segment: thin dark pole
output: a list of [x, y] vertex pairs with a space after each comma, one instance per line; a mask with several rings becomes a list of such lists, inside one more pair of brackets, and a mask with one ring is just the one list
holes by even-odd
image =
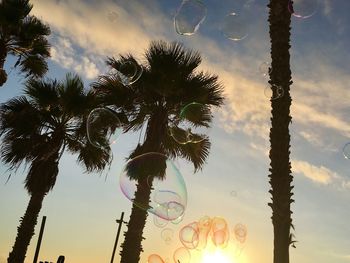
[[124, 212], [121, 213], [121, 218], [118, 220], [115, 221], [119, 224], [118, 227], [117, 233], [113, 249], [112, 254], [111, 260], [110, 263], [113, 263], [116, 249], [120, 233], [121, 229], [123, 223], [128, 223], [124, 221], [123, 222]]
[[40, 229], [39, 235], [36, 248], [34, 258], [33, 263], [37, 263], [38, 258], [41, 244], [43, 234], [45, 226], [46, 218], [46, 216], [43, 216]]

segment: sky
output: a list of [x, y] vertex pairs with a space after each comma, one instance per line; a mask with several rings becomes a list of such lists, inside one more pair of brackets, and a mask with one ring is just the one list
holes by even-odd
[[[141, 262], [147, 262], [147, 257], [155, 253], [168, 260], [172, 259], [173, 252], [181, 245], [178, 236], [179, 228], [204, 216], [225, 218], [231, 229], [239, 222], [247, 226], [248, 236], [240, 255], [229, 262], [233, 263], [272, 262], [273, 242], [271, 211], [267, 204], [270, 200], [268, 179], [269, 157], [270, 100], [264, 93], [268, 80], [258, 69], [264, 63], [270, 63], [267, 1], [257, 0], [202, 0], [207, 11], [205, 19], [193, 35], [181, 35], [174, 29], [174, 17], [181, 5], [181, 0], [116, 0], [112, 1], [80, 0], [34, 0], [32, 13], [50, 25], [52, 32], [50, 39], [52, 46], [47, 77], [62, 79], [67, 72], [77, 72], [83, 79], [87, 89], [99, 74], [108, 72], [104, 62], [107, 56], [131, 53], [142, 63], [146, 59], [142, 56], [152, 40], [179, 41], [187, 47], [200, 52], [202, 59], [200, 69], [217, 75], [224, 87], [225, 106], [214, 110], [214, 122], [208, 133], [212, 144], [209, 157], [201, 172], [194, 173], [192, 165], [180, 160], [174, 161], [185, 181], [188, 195], [187, 206], [183, 220], [178, 224], [166, 225], [175, 234], [169, 245], [160, 237], [163, 229], [154, 224], [154, 216], [149, 214], [145, 229]], [[295, 202], [292, 206], [296, 248], [290, 248], [291, 262], [306, 263], [350, 262], [350, 227], [348, 223], [350, 216], [350, 160], [343, 157], [343, 147], [350, 142], [350, 94], [348, 88], [350, 29], [349, 0], [308, 0], [308, 6], [315, 6], [312, 16], [304, 19], [292, 16], [291, 43], [291, 66], [293, 83], [291, 87], [291, 156]], [[131, 211], [131, 203], [120, 190], [119, 179], [126, 158], [136, 145], [140, 136], [136, 134], [122, 134], [113, 148], [114, 159], [110, 169], [98, 174], [87, 174], [76, 162], [76, 156], [64, 154], [60, 163], [58, 179], [54, 188], [45, 198], [34, 236], [28, 249], [26, 262], [32, 262], [42, 216], [47, 215], [47, 220], [39, 260], [56, 262], [59, 255], [65, 255], [67, 262], [82, 263], [109, 262], [117, 229], [116, 220], [124, 210], [127, 221]], [[24, 166], [15, 173], [7, 170], [7, 166], [0, 164], [0, 263], [4, 262], [14, 242], [20, 217], [24, 214], [29, 198], [23, 186], [26, 171]], [[0, 89], [0, 103], [22, 93], [24, 78], [11, 68], [14, 64], [14, 58], [8, 58], [6, 65], [10, 80]], [[244, 39], [236, 41], [227, 38], [222, 26], [227, 16], [234, 12], [242, 18], [241, 28], [247, 35]], [[196, 263], [198, 252], [192, 251], [192, 262]], [[303, 0], [299, 0], [300, 8], [295, 12], [303, 13]], [[114, 262], [120, 262], [117, 254]], [[119, 245], [124, 241], [121, 235]]]

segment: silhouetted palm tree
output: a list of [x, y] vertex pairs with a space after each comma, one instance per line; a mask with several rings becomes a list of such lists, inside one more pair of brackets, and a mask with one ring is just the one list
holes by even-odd
[[33, 6], [29, 2], [29, 0], [2, 0], [0, 3], [0, 87], [7, 81], [7, 74], [4, 68], [5, 60], [8, 55], [12, 55], [17, 57], [17, 62], [15, 63], [15, 67], [19, 66], [21, 72], [25, 73], [27, 77], [30, 76], [40, 77], [44, 75], [48, 69], [47, 63], [45, 59], [50, 56], [50, 46], [46, 38], [50, 33], [50, 28], [42, 23], [38, 18], [29, 14]]
[[11, 165], [9, 169], [17, 169], [22, 163], [31, 164], [25, 181], [25, 187], [31, 197], [25, 213], [21, 219], [13, 249], [10, 253], [8, 259], [8, 263], [24, 263], [27, 248], [34, 233], [34, 230], [44, 197], [54, 187], [59, 171], [58, 165], [64, 150], [78, 154], [78, 162], [83, 164], [87, 171], [103, 170], [110, 161], [110, 149], [99, 149], [87, 143], [86, 134], [86, 116], [88, 112], [94, 105], [94, 98], [92, 94], [85, 92], [81, 79], [75, 75], [67, 74], [66, 79], [61, 82], [54, 80], [39, 80], [31, 79], [26, 82], [25, 89], [26, 96], [20, 96], [0, 105], [0, 114], [1, 158], [4, 163]]
[[[289, 263], [289, 246], [294, 244], [290, 230], [293, 226], [291, 216], [291, 204], [294, 200], [292, 198], [292, 185], [293, 177], [291, 173], [290, 152], [290, 142], [289, 125], [291, 121], [290, 110], [291, 102], [290, 89], [291, 81], [290, 58], [289, 50], [290, 46], [290, 34], [291, 14], [288, 9], [288, 4], [289, 0], [270, 0], [269, 9], [270, 7], [269, 16], [271, 47], [272, 69], [270, 73], [270, 82], [275, 99], [271, 100], [272, 112], [270, 135], [270, 141], [271, 145], [270, 154], [271, 165], [269, 178], [270, 178], [272, 201], [269, 205], [272, 209], [272, 221], [274, 229], [274, 263]], [[277, 97], [283, 92], [283, 96]]]
[[[129, 157], [130, 159], [148, 152], [157, 152], [165, 155], [173, 159], [178, 157], [183, 158], [193, 163], [195, 171], [201, 169], [209, 153], [210, 145], [208, 136], [201, 134], [190, 134], [194, 137], [200, 138], [198, 143], [189, 143], [185, 144], [179, 143], [171, 136], [173, 129], [180, 133], [187, 133], [179, 125], [184, 119], [194, 127], [201, 126], [208, 127], [212, 119], [210, 106], [220, 106], [223, 102], [222, 86], [218, 82], [217, 76], [201, 72], [197, 69], [201, 62], [199, 53], [185, 49], [180, 43], [168, 43], [161, 41], [151, 43], [150, 47], [146, 52], [146, 63], [143, 67], [143, 73], [140, 79], [133, 84], [124, 86], [120, 81], [120, 77], [113, 75], [102, 75], [97, 82], [93, 84], [96, 94], [108, 105], [112, 105], [128, 116], [129, 122], [125, 130], [139, 131], [144, 124], [147, 124], [144, 141], [136, 147]], [[121, 263], [138, 263], [142, 249], [142, 235], [148, 213], [144, 209], [140, 209], [136, 204], [149, 204], [152, 185], [143, 174], [136, 174], [138, 183], [131, 214], [121, 253]], [[198, 103], [203, 106], [199, 112], [190, 118], [180, 119], [179, 116], [182, 109], [187, 105], [194, 102]], [[124, 63], [137, 62], [131, 54], [118, 59], [110, 58], [106, 63], [113, 68], [120, 69]], [[159, 160], [157, 167], [147, 167], [160, 177], [164, 176], [166, 164], [165, 160]]]

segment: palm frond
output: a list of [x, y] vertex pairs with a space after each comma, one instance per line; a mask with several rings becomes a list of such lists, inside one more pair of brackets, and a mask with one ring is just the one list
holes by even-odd
[[20, 67], [20, 71], [24, 73], [26, 73], [26, 77], [32, 75], [35, 77], [41, 77], [47, 72], [48, 68], [48, 66], [46, 60], [42, 56], [29, 54], [28, 56], [23, 57], [19, 65]]

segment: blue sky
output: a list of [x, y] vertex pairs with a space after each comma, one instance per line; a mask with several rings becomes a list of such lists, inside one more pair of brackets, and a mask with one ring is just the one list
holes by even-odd
[[[52, 56], [48, 76], [60, 79], [69, 71], [77, 72], [83, 77], [87, 88], [97, 75], [107, 71], [103, 61], [108, 56], [130, 52], [143, 61], [142, 55], [152, 40], [182, 41], [185, 46], [199, 51], [203, 59], [201, 69], [218, 75], [225, 88], [226, 103], [224, 107], [215, 111], [215, 120], [210, 132], [212, 144], [211, 153], [203, 170], [194, 175], [192, 166], [182, 161], [177, 162], [188, 188], [188, 204], [183, 224], [197, 220], [204, 215], [225, 217], [231, 227], [239, 221], [247, 225], [249, 234], [242, 255], [236, 262], [272, 262], [272, 237], [271, 211], [267, 204], [269, 200], [268, 165], [270, 103], [264, 92], [268, 80], [260, 74], [258, 69], [261, 63], [270, 61], [266, 1], [250, 1], [249, 13], [253, 14], [248, 25], [248, 37], [241, 41], [227, 40], [219, 29], [224, 16], [232, 12], [243, 13], [245, 1], [212, 0], [202, 1], [207, 8], [207, 18], [193, 36], [181, 36], [174, 31], [173, 16], [181, 4], [181, 0], [149, 0], [145, 1], [127, 0], [103, 1], [33, 0], [33, 13], [51, 25]], [[291, 261], [303, 263], [350, 262], [349, 192], [350, 188], [349, 160], [343, 157], [342, 148], [350, 139], [350, 130], [348, 78], [350, 56], [347, 48], [350, 43], [350, 18], [347, 13], [350, 7], [350, 2], [346, 0], [319, 0], [318, 9], [311, 18], [303, 19], [292, 18], [292, 37], [291, 61], [293, 84], [291, 88], [292, 102], [291, 112], [293, 119], [290, 129], [292, 137], [291, 156], [294, 177], [295, 202], [292, 206], [297, 248], [291, 248]], [[45, 199], [41, 214], [48, 216], [40, 259], [55, 261], [60, 254], [66, 255], [67, 262], [100, 262], [109, 260], [116, 232], [115, 220], [123, 210], [128, 218], [132, 205], [119, 190], [118, 179], [126, 157], [137, 143], [138, 134], [121, 135], [121, 139], [114, 147], [114, 160], [110, 170], [100, 174], [84, 174], [82, 168], [77, 165], [73, 156], [64, 155], [60, 165], [60, 173], [55, 187]], [[0, 231], [0, 263], [4, 261], [14, 241], [19, 218], [23, 215], [29, 199], [22, 185], [26, 174], [25, 169], [19, 169], [5, 185], [9, 173], [1, 164], [0, 193], [1, 224]], [[169, 246], [160, 237], [161, 229], [155, 226], [150, 214], [145, 231], [144, 251], [141, 262], [146, 262], [148, 254], [157, 253], [164, 258], [171, 258], [172, 252], [181, 245], [176, 237]], [[23, 80], [13, 71], [9, 76], [9, 81], [0, 89], [0, 101], [5, 102], [9, 98], [20, 94]], [[27, 263], [32, 261], [37, 236], [34, 236], [27, 254]], [[176, 234], [181, 225], [168, 225]], [[9, 59], [6, 68], [13, 66], [13, 60]]]

